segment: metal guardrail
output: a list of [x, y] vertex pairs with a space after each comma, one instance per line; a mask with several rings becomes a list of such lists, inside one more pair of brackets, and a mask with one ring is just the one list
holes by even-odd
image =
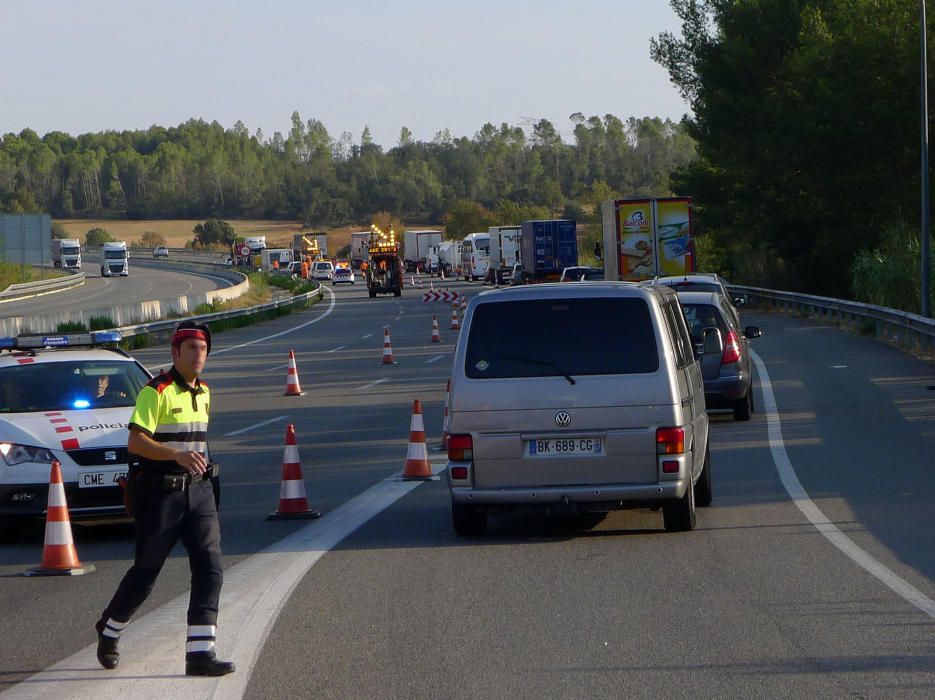
[[85, 272], [77, 272], [63, 277], [24, 283], [12, 284], [0, 293], [0, 303], [64, 290], [83, 285], [85, 281]]
[[239, 309], [151, 322], [121, 327], [113, 329], [121, 333], [125, 338], [141, 335], [167, 333], [174, 331], [175, 327], [183, 320], [189, 320], [207, 323], [214, 321], [258, 314], [289, 306], [307, 306], [316, 296], [319, 301], [323, 298], [324, 292], [322, 285], [318, 282], [318, 288], [307, 293], [279, 299], [267, 303]]
[[819, 317], [829, 322], [866, 335], [872, 335], [896, 343], [917, 355], [932, 356], [935, 348], [935, 320], [914, 314], [880, 306], [805, 294], [729, 284], [729, 291], [783, 312]]

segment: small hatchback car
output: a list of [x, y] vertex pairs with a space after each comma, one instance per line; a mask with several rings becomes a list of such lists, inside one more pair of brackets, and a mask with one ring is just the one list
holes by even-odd
[[486, 292], [471, 299], [456, 349], [451, 381], [447, 475], [454, 528], [459, 535], [484, 532], [489, 512], [535, 510], [551, 514], [601, 513], [623, 508], [661, 506], [666, 530], [693, 530], [696, 505], [708, 506], [712, 499], [708, 420], [698, 353], [722, 353], [722, 339], [716, 328], [705, 331], [703, 348], [695, 348], [674, 290], [664, 286], [613, 282], [595, 282], [588, 284], [540, 284]]

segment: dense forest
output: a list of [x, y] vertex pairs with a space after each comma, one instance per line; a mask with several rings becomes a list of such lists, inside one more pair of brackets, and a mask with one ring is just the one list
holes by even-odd
[[333, 138], [322, 122], [293, 113], [290, 133], [265, 137], [259, 130], [252, 135], [240, 121], [228, 130], [217, 124], [194, 119], [172, 128], [154, 126], [146, 130], [70, 135], [56, 131], [41, 137], [29, 129], [0, 137], [0, 211], [48, 211], [55, 217], [174, 218], [297, 218], [321, 228], [363, 221], [377, 211], [386, 211], [408, 220], [440, 223], [453, 212], [497, 210], [504, 202], [561, 213], [581, 199], [613, 192], [635, 195], [662, 195], [670, 192], [670, 172], [691, 162], [695, 146], [680, 125], [655, 118], [586, 117], [578, 113], [571, 115], [574, 143], [565, 143], [554, 124], [544, 119], [526, 127], [486, 124], [471, 138], [455, 138], [443, 130], [430, 142], [416, 141], [405, 126], [396, 145], [387, 150], [374, 142], [367, 127], [356, 141], [349, 132]]
[[895, 277], [917, 290], [900, 298], [912, 298], [917, 311], [922, 264], [903, 255], [914, 239], [917, 252], [920, 227], [920, 35], [919, 2], [911, 0], [669, 0], [683, 24], [680, 34], [661, 34], [653, 43], [653, 57], [664, 66], [691, 106], [692, 117], [684, 123], [696, 143], [699, 157], [673, 179], [672, 189], [691, 194], [709, 262], [735, 278], [764, 286], [848, 297], [855, 293], [870, 302], [907, 306], [889, 294]]

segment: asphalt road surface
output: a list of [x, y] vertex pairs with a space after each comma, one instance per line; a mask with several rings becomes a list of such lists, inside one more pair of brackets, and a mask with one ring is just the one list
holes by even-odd
[[[187, 561], [181, 547], [172, 554], [152, 596], [121, 642], [121, 666], [114, 672], [101, 671], [93, 656], [93, 624], [130, 562], [132, 544], [127, 526], [75, 527], [79, 556], [98, 570], [82, 577], [31, 579], [12, 576], [39, 562], [41, 528], [0, 549], [0, 597], [6, 633], [0, 637], [0, 685], [14, 697], [494, 697], [935, 697], [935, 369], [880, 342], [800, 319], [746, 311], [745, 323], [761, 325], [765, 335], [752, 343], [759, 361], [753, 421], [735, 424], [730, 413], [714, 413], [711, 445], [715, 499], [691, 533], [664, 533], [659, 511], [618, 511], [598, 524], [497, 516], [484, 537], [460, 538], [453, 533], [445, 481], [401, 483], [413, 398], [422, 399], [430, 444], [437, 445], [455, 332], [448, 330], [449, 308], [437, 307], [444, 343], [430, 344], [432, 310], [415, 291], [369, 300], [361, 285], [337, 290], [308, 311], [217, 336], [205, 377], [213, 390], [211, 450], [223, 467], [222, 527], [227, 571], [218, 634], [219, 653], [238, 662], [238, 672], [219, 681], [183, 677]], [[278, 502], [285, 424], [295, 423], [309, 501], [325, 514], [319, 521], [266, 522]], [[289, 349], [295, 350], [304, 397], [283, 397]], [[397, 365], [381, 365], [383, 328], [389, 324]], [[167, 347], [137, 353], [154, 370], [168, 363]], [[477, 294], [481, 286], [455, 283], [448, 287]], [[436, 470], [445, 464], [441, 453], [430, 452]]]
[[101, 277], [98, 263], [92, 261], [85, 264], [86, 283], [82, 286], [60, 292], [0, 304], [0, 318], [19, 317], [70, 310], [104, 308], [118, 304], [127, 304], [199, 293], [230, 286], [234, 283], [222, 277], [200, 272], [162, 269], [131, 264], [129, 275], [125, 277]]

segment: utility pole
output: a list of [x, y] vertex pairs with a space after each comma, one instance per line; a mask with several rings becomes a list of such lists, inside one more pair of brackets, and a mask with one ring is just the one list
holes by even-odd
[[926, 317], [931, 317], [929, 282], [930, 276], [929, 233], [929, 206], [930, 202], [929, 185], [928, 140], [928, 107], [927, 84], [927, 25], [925, 0], [920, 0], [921, 71], [921, 180], [922, 194], [921, 210], [922, 214], [921, 229], [921, 271], [922, 275], [921, 284], [921, 314]]

